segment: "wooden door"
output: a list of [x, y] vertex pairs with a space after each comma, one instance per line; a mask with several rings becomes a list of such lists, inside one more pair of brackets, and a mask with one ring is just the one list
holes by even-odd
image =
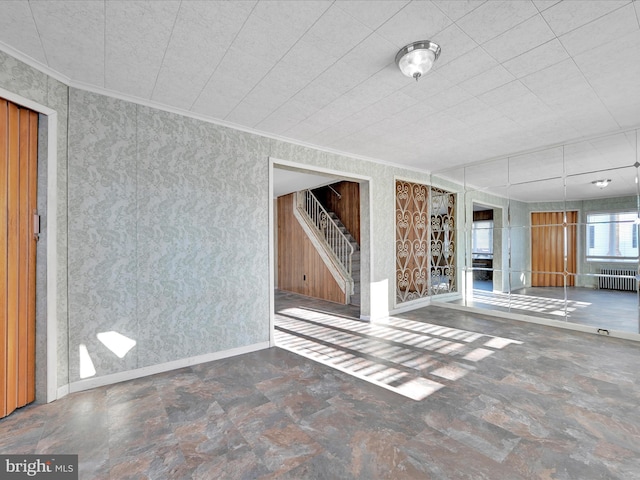
[[14, 410], [35, 400], [35, 283], [36, 237], [34, 218], [36, 211], [38, 114], [0, 98], [0, 417], [4, 417]]
[[[566, 286], [575, 286], [576, 260], [576, 233], [577, 211], [568, 211], [564, 220], [565, 212], [532, 212], [531, 217], [531, 253], [532, 277], [531, 283], [533, 287], [564, 286], [566, 277]], [[566, 270], [565, 267], [565, 255], [566, 257]]]

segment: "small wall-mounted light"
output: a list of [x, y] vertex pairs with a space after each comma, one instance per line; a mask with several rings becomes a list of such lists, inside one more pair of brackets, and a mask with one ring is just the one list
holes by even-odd
[[591, 182], [593, 184], [601, 189], [607, 187], [612, 180], [610, 179], [598, 179], [600, 180], [595, 180]]

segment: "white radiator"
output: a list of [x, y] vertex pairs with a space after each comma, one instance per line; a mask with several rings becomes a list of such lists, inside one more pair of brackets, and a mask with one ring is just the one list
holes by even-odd
[[637, 275], [636, 270], [626, 269], [601, 269], [598, 284], [598, 289], [607, 289], [627, 291], [636, 291], [637, 285], [636, 275]]

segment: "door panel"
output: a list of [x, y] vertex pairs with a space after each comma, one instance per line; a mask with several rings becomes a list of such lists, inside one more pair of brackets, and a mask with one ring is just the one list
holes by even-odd
[[[533, 287], [562, 286], [574, 286], [575, 276], [570, 274], [576, 274], [576, 233], [577, 211], [568, 211], [565, 223], [565, 212], [531, 212], [531, 263], [532, 267], [531, 282]], [[567, 262], [565, 271], [565, 253]]]
[[8, 317], [7, 292], [8, 287], [7, 280], [7, 260], [8, 238], [6, 225], [8, 225], [7, 204], [7, 194], [6, 190], [8, 167], [7, 159], [8, 143], [8, 103], [0, 98], [0, 226], [0, 275], [0, 417], [5, 416], [7, 411], [6, 399], [7, 371], [7, 363]]
[[18, 260], [19, 253], [18, 242], [18, 213], [19, 201], [18, 197], [19, 177], [19, 131], [18, 126], [19, 118], [18, 107], [9, 103], [7, 128], [8, 146], [6, 159], [7, 171], [7, 183], [5, 188], [7, 199], [7, 253], [6, 262], [7, 290], [5, 303], [7, 307], [7, 342], [6, 346], [7, 364], [6, 404], [7, 414], [17, 408], [17, 373], [18, 367], [17, 350], [18, 340], [17, 336], [18, 330]]
[[35, 400], [35, 266], [36, 240], [34, 233], [34, 214], [36, 205], [37, 169], [37, 130], [38, 114], [0, 98], [0, 226], [0, 348], [0, 418]]

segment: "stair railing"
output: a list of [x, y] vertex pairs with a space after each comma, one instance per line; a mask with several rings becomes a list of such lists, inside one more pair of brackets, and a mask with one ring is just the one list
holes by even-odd
[[319, 232], [335, 255], [338, 261], [350, 276], [352, 275], [352, 256], [354, 252], [354, 248], [346, 236], [340, 229], [333, 219], [310, 190], [306, 190], [298, 194], [298, 208], [305, 213]]

